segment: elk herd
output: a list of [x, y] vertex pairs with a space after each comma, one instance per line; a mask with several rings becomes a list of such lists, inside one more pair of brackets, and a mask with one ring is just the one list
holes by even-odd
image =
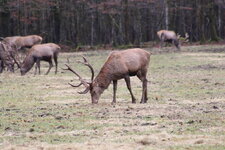
[[[86, 89], [82, 92], [77, 92], [80, 94], [85, 94], [90, 92], [91, 96], [91, 100], [93, 104], [96, 104], [104, 90], [107, 89], [111, 82], [113, 83], [113, 99], [112, 103], [116, 103], [117, 80], [124, 79], [131, 96], [132, 103], [136, 103], [136, 99], [131, 89], [130, 78], [132, 76], [137, 76], [141, 80], [142, 84], [142, 92], [141, 103], [146, 103], [148, 98], [147, 97], [147, 76], [148, 68], [150, 60], [151, 53], [139, 48], [130, 49], [118, 51], [114, 51], [110, 53], [105, 63], [104, 63], [97, 76], [95, 77], [93, 68], [85, 57], [83, 57], [83, 61], [78, 61], [89, 68], [92, 74], [90, 83], [85, 80], [74, 70], [68, 65], [62, 70], [67, 70], [72, 72], [80, 79], [80, 84], [76, 85], [69, 83], [72, 87], [80, 87], [82, 84]], [[58, 61], [58, 56], [61, 48], [56, 44], [52, 43], [48, 43], [42, 44], [43, 40], [41, 36], [35, 35], [31, 35], [27, 36], [15, 36], [11, 37], [1, 38], [0, 45], [0, 73], [2, 73], [5, 69], [13, 73], [15, 64], [20, 70], [21, 75], [25, 75], [35, 64], [35, 75], [37, 72], [37, 68], [40, 75], [40, 61], [45, 61], [49, 63], [49, 67], [46, 73], [47, 75], [53, 66], [53, 59], [55, 66], [55, 74], [57, 73]], [[174, 31], [160, 30], [157, 34], [161, 42], [161, 47], [163, 42], [170, 42], [174, 44], [178, 50], [180, 50], [180, 46], [178, 37]], [[20, 62], [19, 55], [20, 49], [30, 48], [26, 52], [26, 56], [22, 62]]]
[[[39, 71], [39, 75], [40, 73], [40, 61], [47, 61], [49, 64], [49, 68], [46, 74], [48, 74], [50, 70], [53, 66], [52, 60], [54, 59], [55, 64], [56, 68], [55, 73], [57, 73], [57, 71], [58, 61], [57, 61], [60, 48], [57, 44], [52, 43], [48, 43], [42, 44], [42, 37], [37, 35], [31, 35], [27, 36], [17, 36], [2, 38], [2, 41], [0, 41], [0, 74], [5, 69], [10, 70], [8, 71], [14, 72], [14, 65], [16, 64], [20, 70], [21, 74], [21, 75], [25, 75], [33, 66], [36, 62], [35, 71], [35, 75], [38, 67]], [[19, 51], [24, 48], [31, 48], [26, 52], [26, 56], [22, 64], [18, 58]]]

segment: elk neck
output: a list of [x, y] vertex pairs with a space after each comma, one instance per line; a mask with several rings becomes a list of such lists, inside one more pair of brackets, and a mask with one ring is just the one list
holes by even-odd
[[112, 80], [111, 77], [110, 72], [107, 68], [107, 67], [104, 66], [100, 71], [99, 73], [94, 80], [94, 83], [97, 83], [99, 87], [104, 88], [102, 89], [107, 89], [110, 84]]
[[35, 62], [35, 59], [34, 58], [30, 53], [25, 59], [23, 63], [23, 67], [27, 68], [29, 70], [32, 68]]

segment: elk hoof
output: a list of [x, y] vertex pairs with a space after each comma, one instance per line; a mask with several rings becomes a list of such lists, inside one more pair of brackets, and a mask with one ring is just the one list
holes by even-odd
[[92, 104], [98, 104], [98, 102], [96, 101], [92, 101]]
[[147, 103], [143, 100], [142, 99], [140, 103], [142, 104]]
[[132, 100], [132, 103], [135, 104], [136, 102], [136, 100]]
[[116, 103], [117, 102], [113, 101], [112, 100], [111, 105], [115, 105]]

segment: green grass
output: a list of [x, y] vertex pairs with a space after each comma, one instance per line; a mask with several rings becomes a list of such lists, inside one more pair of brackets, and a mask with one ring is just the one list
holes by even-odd
[[[90, 80], [90, 70], [81, 64], [76, 63], [77, 60], [82, 60], [81, 55], [85, 55], [93, 66], [95, 70], [95, 75], [99, 72], [102, 65], [105, 61], [110, 51], [96, 51], [81, 53], [61, 53], [59, 61], [59, 72], [56, 76], [52, 68], [50, 75], [33, 75], [33, 70], [24, 76], [20, 76], [18, 71], [14, 74], [6, 72], [0, 75], [0, 148], [5, 148], [9, 143], [15, 146], [22, 145], [27, 145], [37, 147], [44, 143], [56, 145], [69, 143], [75, 145], [81, 143], [88, 145], [87, 141], [96, 144], [96, 149], [102, 145], [98, 143], [112, 144], [113, 146], [121, 144], [128, 147], [139, 146], [144, 149], [169, 149], [173, 150], [178, 149], [224, 149], [225, 137], [225, 124], [224, 120], [225, 96], [224, 90], [225, 80], [224, 76], [225, 72], [224, 53], [212, 53], [213, 50], [223, 48], [223, 46], [192, 46], [188, 47], [184, 47], [181, 52], [157, 53], [158, 49], [152, 49], [153, 53], [150, 63], [148, 77], [149, 82], [148, 87], [148, 103], [143, 105], [139, 104], [141, 96], [141, 82], [135, 77], [131, 78], [132, 91], [137, 99], [138, 104], [131, 104], [131, 98], [123, 79], [118, 82], [117, 105], [111, 105], [112, 97], [112, 85], [103, 93], [97, 105], [91, 105], [90, 94], [81, 95], [76, 92], [84, 90], [84, 87], [78, 88], [72, 88], [67, 84], [73, 80], [74, 84], [79, 83], [78, 79], [70, 72], [60, 69], [65, 68], [64, 64], [68, 64], [78, 72], [86, 79]], [[146, 145], [140, 144], [140, 140], [145, 138], [154, 140]], [[48, 64], [41, 62], [41, 70], [42, 74], [47, 70]], [[198, 144], [199, 139], [204, 141]], [[69, 57], [69, 63], [66, 61]]]
[[193, 150], [191, 149], [198, 150], [224, 150], [225, 148], [225, 146], [218, 145], [214, 146], [210, 145], [201, 145], [199, 146], [189, 146], [191, 147], [187, 146], [178, 146], [170, 148], [168, 149], [173, 150]]

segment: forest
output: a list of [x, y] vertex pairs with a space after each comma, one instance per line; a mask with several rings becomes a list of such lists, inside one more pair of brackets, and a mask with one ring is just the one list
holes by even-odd
[[[0, 0], [0, 150], [135, 150], [225, 150], [225, 28], [225, 0]], [[158, 31], [163, 29], [176, 31], [177, 35], [173, 32], [167, 32], [173, 39], [158, 40], [164, 34]], [[173, 46], [167, 46], [164, 41], [173, 43]], [[180, 34], [180, 45], [177, 38]], [[189, 35], [187, 42], [185, 35]], [[161, 34], [158, 38], [157, 32]]]
[[127, 45], [140, 46], [141, 43], [151, 41], [157, 41], [156, 31], [163, 29], [173, 30], [183, 37], [187, 32], [189, 35], [189, 41], [204, 43], [212, 41], [219, 41], [224, 39], [225, 29], [225, 19], [224, 8], [225, 4], [224, 0], [139, 0], [55, 0], [0, 0], [0, 37], [36, 34], [42, 36], [45, 42], [52, 42], [66, 45], [76, 47], [83, 45], [95, 46], [102, 45], [116, 46], [121, 45]]

